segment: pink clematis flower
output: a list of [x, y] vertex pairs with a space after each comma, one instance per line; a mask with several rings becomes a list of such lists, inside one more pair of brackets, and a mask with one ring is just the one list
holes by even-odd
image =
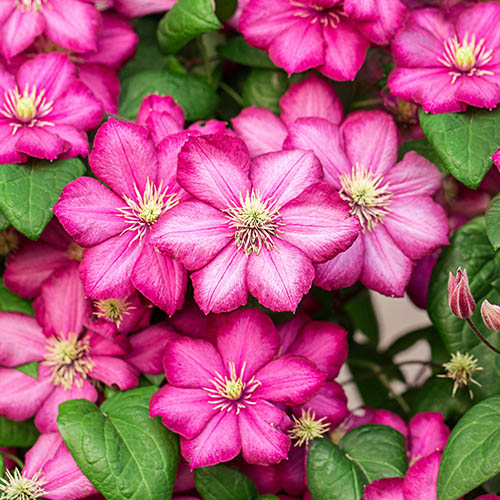
[[388, 44], [396, 31], [402, 24], [408, 11], [399, 0], [370, 0], [362, 2], [355, 0], [278, 0], [271, 2], [264, 0], [250, 0], [240, 17], [239, 28], [249, 44], [268, 51], [273, 62], [286, 70], [289, 74], [314, 68], [333, 80], [352, 80], [363, 64], [367, 50], [371, 42], [382, 45]]
[[280, 340], [272, 322], [263, 312], [255, 309], [245, 309], [216, 318], [216, 346], [202, 339], [181, 338], [168, 343], [165, 351], [164, 366], [168, 384], [160, 389], [152, 398], [150, 404], [150, 413], [153, 417], [161, 415], [162, 421], [168, 428], [181, 435], [181, 452], [191, 468], [206, 466], [228, 461], [234, 458], [241, 452], [247, 462], [262, 465], [276, 463], [286, 458], [291, 442], [284, 431], [291, 423], [285, 412], [271, 402], [296, 405], [304, 403], [318, 392], [326, 376], [311, 362], [301, 357], [286, 355], [273, 360], [279, 352]]
[[[99, 394], [90, 380], [96, 381], [125, 390], [137, 386], [137, 373], [135, 369], [119, 357], [125, 353], [124, 347], [92, 332], [86, 332], [83, 328], [86, 304], [76, 262], [56, 272], [43, 284], [40, 297], [34, 303], [36, 319], [24, 314], [4, 312], [0, 313], [1, 334], [0, 342], [0, 414], [14, 420], [23, 420], [35, 416], [35, 423], [41, 432], [51, 432], [57, 430], [56, 421], [59, 403], [67, 400], [83, 398], [95, 402]], [[38, 380], [14, 368], [29, 362], [40, 362]]]
[[295, 310], [302, 297], [310, 288], [314, 274], [313, 262], [321, 262], [349, 247], [358, 235], [359, 225], [356, 219], [348, 215], [349, 209], [331, 186], [321, 182], [323, 175], [319, 162], [311, 152], [291, 151], [265, 154], [251, 162], [247, 149], [241, 140], [226, 135], [192, 136], [184, 145], [179, 155], [178, 181], [194, 198], [182, 202], [167, 213], [153, 236], [154, 244], [171, 256], [180, 259], [188, 270], [198, 270], [190, 276], [194, 286], [194, 297], [203, 312], [226, 312], [245, 304], [249, 291], [262, 304], [276, 311]]
[[498, 149], [494, 154], [493, 153], [492, 159], [496, 167], [500, 170], [500, 145]]
[[24, 467], [21, 472], [17, 469], [12, 472], [8, 472], [4, 478], [0, 478], [0, 492], [4, 498], [34, 499], [42, 497], [51, 500], [77, 500], [86, 498], [90, 495], [98, 493], [97, 490], [81, 472], [58, 432], [52, 432], [41, 435], [33, 446], [26, 454]]
[[0, 152], [0, 163], [17, 163], [27, 161], [28, 156], [45, 159], [70, 158], [78, 155], [87, 156], [89, 151], [88, 139], [85, 132], [96, 127], [103, 117], [102, 105], [92, 94], [88, 88], [76, 78], [76, 69], [66, 56], [61, 54], [50, 54], [38, 56], [19, 67], [16, 78], [0, 67], [0, 141], [2, 145]]
[[437, 249], [448, 243], [448, 223], [445, 212], [432, 198], [440, 187], [442, 179], [438, 169], [428, 161], [414, 152], [407, 153], [401, 162], [397, 162], [397, 128], [391, 116], [381, 111], [360, 111], [349, 115], [340, 128], [322, 118], [307, 118], [299, 119], [289, 127], [289, 135], [284, 145], [285, 149], [299, 148], [314, 151], [320, 160], [325, 172], [325, 179], [340, 191], [340, 196], [351, 206], [351, 213], [359, 219], [363, 229], [361, 234], [352, 247], [327, 263], [316, 265], [315, 284], [326, 289], [337, 289], [353, 285], [358, 280], [368, 287], [386, 295], [402, 296], [411, 276], [413, 262], [433, 253]]
[[417, 10], [412, 13], [405, 28], [396, 35], [391, 48], [396, 65], [388, 80], [388, 85], [394, 95], [421, 104], [424, 110], [433, 113], [447, 113], [464, 111], [468, 105], [478, 107], [495, 108], [500, 101], [500, 38], [493, 19], [498, 19], [500, 15], [500, 3], [490, 2], [475, 5], [460, 12], [459, 17], [447, 15], [443, 10], [431, 8]]
[[177, 0], [113, 0], [113, 7], [121, 14], [130, 18], [142, 17], [149, 14], [164, 12], [171, 9], [175, 4]]
[[179, 147], [176, 141], [165, 140], [156, 148], [147, 129], [134, 123], [125, 123], [110, 119], [97, 132], [89, 162], [93, 172], [112, 189], [106, 187], [96, 179], [81, 177], [65, 187], [59, 201], [54, 207], [54, 211], [63, 226], [79, 245], [86, 247], [80, 269], [86, 293], [90, 298], [99, 299], [130, 296], [136, 288], [148, 299], [171, 315], [182, 306], [187, 282], [187, 276], [182, 264], [158, 252], [150, 242], [151, 236], [166, 215], [178, 202], [182, 191], [175, 181], [176, 153], [172, 155], [172, 147]]

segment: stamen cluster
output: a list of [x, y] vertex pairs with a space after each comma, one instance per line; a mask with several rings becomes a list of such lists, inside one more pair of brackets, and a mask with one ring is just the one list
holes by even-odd
[[103, 299], [95, 301], [94, 304], [98, 310], [94, 313], [97, 317], [106, 319], [108, 321], [115, 323], [118, 328], [119, 328], [124, 315], [129, 315], [131, 310], [136, 309], [128, 301], [126, 298], [112, 298], [108, 299]]
[[46, 0], [14, 0], [14, 7], [19, 9], [23, 12], [27, 11], [32, 10], [35, 12], [38, 12], [42, 10], [43, 6], [43, 4], [48, 1]]
[[326, 416], [316, 420], [315, 411], [310, 408], [306, 410], [302, 409], [302, 413], [300, 418], [298, 418], [293, 414], [292, 417], [294, 424], [289, 430], [288, 433], [291, 439], [295, 441], [294, 446], [301, 446], [305, 443], [307, 446], [314, 438], [322, 438], [325, 433], [330, 429], [330, 424], [326, 421]]
[[289, 0], [292, 6], [302, 8], [293, 14], [295, 17], [310, 18], [310, 23], [314, 24], [317, 22], [321, 23], [323, 26], [328, 27], [336, 28], [340, 22], [342, 17], [347, 17], [347, 14], [344, 12], [342, 2], [334, 8], [308, 4], [293, 0]]
[[7, 469], [4, 478], [0, 477], [0, 500], [35, 500], [42, 497], [48, 493], [43, 487], [46, 481], [41, 478], [42, 473], [38, 472], [31, 478], [26, 477], [16, 468], [13, 473]]

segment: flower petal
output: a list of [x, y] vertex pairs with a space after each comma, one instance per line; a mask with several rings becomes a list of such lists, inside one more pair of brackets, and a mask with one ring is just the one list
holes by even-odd
[[84, 83], [96, 98], [102, 103], [104, 111], [109, 114], [116, 114], [118, 111], [118, 99], [120, 92], [120, 82], [115, 71], [99, 65], [86, 64], [79, 67], [79, 80]]
[[404, 500], [436, 500], [436, 490], [439, 467], [441, 459], [441, 452], [435, 452], [430, 455], [419, 460], [409, 468], [404, 479], [403, 490]]
[[142, 0], [139, 2], [132, 0], [114, 0], [113, 5], [118, 12], [123, 15], [130, 18], [142, 17], [149, 14], [170, 10], [174, 5], [177, 0]]
[[24, 11], [14, 6], [10, 14], [7, 18], [0, 21], [0, 51], [5, 57], [8, 60], [20, 53], [31, 45], [37, 36], [42, 35], [45, 25], [44, 17], [40, 13], [30, 10]]
[[70, 150], [71, 144], [50, 131], [51, 127], [42, 128], [40, 127], [22, 127], [16, 134], [18, 137], [16, 145], [17, 151], [36, 158], [43, 159], [54, 160], [58, 158], [61, 154]]
[[455, 96], [457, 100], [478, 108], [487, 108], [491, 109], [496, 107], [500, 101], [500, 85], [483, 77], [477, 76], [467, 76], [462, 78], [457, 82], [459, 86]]
[[36, 442], [26, 454], [25, 459], [25, 466], [23, 469], [23, 474], [27, 477], [33, 477], [33, 475], [42, 470], [48, 461], [52, 460], [56, 453], [62, 441], [61, 435], [57, 432], [52, 433], [47, 433], [39, 436]]
[[374, 481], [365, 487], [363, 500], [405, 500], [406, 496], [403, 496], [403, 478], [385, 478]]
[[12, 135], [13, 128], [10, 126], [8, 121], [2, 117], [0, 119], [0, 142], [2, 145], [0, 152], [0, 164], [8, 164], [23, 163], [27, 161], [28, 156], [18, 151], [16, 146], [19, 135]]
[[410, 440], [409, 449], [409, 458], [410, 464], [421, 458], [428, 456], [436, 451], [443, 451], [451, 431], [444, 422], [443, 414], [436, 412], [423, 412], [416, 415], [410, 420], [409, 425]]
[[89, 373], [89, 377], [95, 380], [97, 380], [112, 388], [118, 388], [123, 391], [137, 387], [138, 383], [138, 373], [136, 369], [122, 359], [110, 356], [97, 356], [93, 355], [91, 358], [94, 365], [92, 369]]
[[393, 428], [402, 434], [405, 438], [405, 440], [408, 439], [408, 428], [404, 420], [398, 415], [390, 411], [381, 409], [378, 409], [374, 411], [373, 419], [370, 423], [389, 426]]

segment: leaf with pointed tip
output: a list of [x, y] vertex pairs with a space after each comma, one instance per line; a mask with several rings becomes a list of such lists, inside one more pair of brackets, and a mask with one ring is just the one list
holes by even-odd
[[35, 443], [39, 435], [38, 431], [31, 420], [23, 421], [13, 421], [0, 416], [0, 447], [12, 447], [29, 448]]
[[231, 39], [225, 45], [218, 48], [218, 51], [220, 55], [237, 63], [247, 66], [265, 69], [277, 69], [265, 51], [249, 46], [243, 36], [239, 36]]
[[194, 479], [196, 488], [202, 496], [204, 500], [254, 500], [258, 494], [256, 486], [251, 479], [241, 472], [229, 466], [223, 464], [195, 469]]
[[500, 248], [500, 195], [496, 195], [491, 201], [488, 207], [485, 215], [486, 225], [486, 229], [488, 237], [494, 249], [497, 250]]
[[12, 292], [7, 288], [2, 280], [0, 280], [0, 311], [17, 312], [24, 313], [33, 316], [34, 314], [32, 304], [32, 302], [20, 297]]

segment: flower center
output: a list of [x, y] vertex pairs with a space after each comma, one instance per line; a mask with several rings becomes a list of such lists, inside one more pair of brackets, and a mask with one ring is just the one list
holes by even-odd
[[[452, 397], [454, 397], [457, 389], [465, 387], [471, 382], [481, 387], [481, 384], [472, 378], [473, 373], [477, 371], [483, 370], [483, 368], [478, 366], [478, 359], [467, 353], [463, 354], [460, 352], [451, 355], [451, 360], [443, 364], [446, 374], [437, 376], [441, 378], [449, 378], [454, 380], [454, 384], [452, 393]], [[473, 394], [469, 387], [469, 393], [472, 400]]]
[[16, 468], [12, 474], [8, 469], [5, 472], [5, 478], [0, 478], [0, 500], [35, 500], [49, 493], [42, 488], [46, 482], [45, 480], [41, 479], [42, 472], [38, 472], [30, 478], [23, 476], [21, 472]]
[[229, 226], [235, 231], [232, 235], [238, 248], [243, 250], [248, 257], [253, 252], [259, 254], [264, 244], [268, 250], [274, 249], [274, 243], [273, 238], [278, 236], [282, 232], [279, 228], [282, 224], [280, 221], [281, 215], [279, 211], [280, 207], [273, 201], [269, 199], [263, 200], [258, 190], [251, 189], [251, 192], [247, 191], [244, 199], [240, 192], [239, 205], [235, 204], [230, 208], [223, 210], [229, 220]]
[[344, 174], [340, 177], [341, 187], [339, 194], [341, 198], [348, 202], [351, 207], [351, 214], [358, 217], [364, 232], [373, 230], [378, 223], [382, 222], [384, 216], [390, 213], [389, 207], [389, 203], [392, 193], [388, 190], [389, 184], [383, 184], [383, 178], [381, 174], [375, 175], [369, 170], [357, 164], [352, 169], [351, 174]]
[[122, 196], [128, 206], [118, 209], [118, 216], [124, 217], [129, 226], [122, 233], [129, 231], [136, 231], [136, 236], [132, 241], [139, 239], [140, 243], [148, 230], [158, 219], [164, 213], [178, 204], [179, 200], [176, 193], [168, 193], [168, 187], [163, 189], [161, 181], [158, 187], [148, 179], [144, 192], [142, 195], [136, 185], [133, 186], [136, 194], [136, 200], [124, 195]]
[[297, 17], [308, 19], [312, 25], [318, 22], [325, 26], [329, 26], [333, 28], [336, 28], [340, 22], [342, 17], [347, 17], [347, 15], [344, 11], [343, 5], [343, 1], [339, 1], [335, 7], [326, 7], [319, 2], [304, 3], [296, 0], [289, 0], [291, 5], [297, 8], [293, 15]]
[[55, 386], [61, 386], [68, 391], [73, 387], [73, 382], [78, 387], [82, 386], [84, 381], [94, 366], [89, 356], [90, 350], [90, 345], [88, 339], [79, 340], [78, 335], [74, 333], [70, 333], [66, 339], [64, 339], [53, 336], [48, 339], [47, 346], [47, 351], [44, 357], [45, 359], [42, 364], [50, 367], [52, 371], [52, 381]]
[[289, 436], [292, 440], [296, 440], [294, 446], [302, 446], [305, 442], [307, 446], [314, 438], [322, 438], [325, 433], [329, 430], [330, 426], [329, 422], [325, 422], [326, 417], [324, 417], [317, 419], [314, 411], [310, 408], [306, 411], [302, 409], [301, 417], [297, 418], [294, 414], [292, 417], [294, 424], [288, 431]]
[[82, 261], [84, 248], [80, 246], [75, 242], [71, 242], [68, 247], [65, 253], [68, 258], [76, 261], [80, 262]]
[[250, 380], [246, 382], [243, 381], [246, 362], [243, 363], [239, 376], [236, 373], [235, 362], [229, 362], [229, 377], [223, 376], [217, 372], [215, 377], [209, 381], [213, 386], [213, 388], [207, 387], [203, 389], [209, 392], [209, 403], [215, 405], [213, 410], [230, 411], [235, 408], [236, 414], [239, 414], [240, 410], [248, 405], [252, 405], [256, 404], [251, 398], [252, 394], [261, 383], [252, 376]]
[[454, 84], [457, 78], [464, 75], [469, 76], [474, 76], [493, 75], [494, 73], [488, 70], [482, 70], [481, 67], [489, 63], [492, 59], [493, 50], [487, 50], [484, 44], [485, 40], [484, 37], [476, 43], [476, 37], [473, 33], [469, 41], [469, 34], [465, 33], [464, 39], [460, 43], [456, 35], [444, 42], [444, 51], [442, 56], [437, 60], [453, 71], [448, 72], [452, 79], [452, 84]]
[[53, 110], [54, 101], [47, 101], [45, 94], [45, 88], [38, 92], [36, 86], [32, 87], [31, 92], [27, 83], [22, 94], [17, 86], [13, 89], [4, 92], [4, 97], [5, 101], [2, 109], [0, 109], [0, 114], [9, 119], [14, 120], [8, 124], [13, 128], [12, 134], [14, 135], [18, 129], [24, 126], [35, 127], [53, 126], [54, 123], [40, 119], [50, 114]]
[[103, 318], [110, 322], [115, 323], [118, 328], [119, 328], [124, 315], [129, 315], [131, 310], [136, 309], [124, 298], [116, 299], [112, 298], [110, 299], [104, 299], [95, 301], [94, 304], [98, 310], [94, 314], [99, 318]]
[[43, 3], [44, 3], [48, 0], [14, 0], [14, 7], [19, 9], [24, 12], [25, 11], [27, 11], [32, 10], [36, 12], [41, 11], [43, 7]]

